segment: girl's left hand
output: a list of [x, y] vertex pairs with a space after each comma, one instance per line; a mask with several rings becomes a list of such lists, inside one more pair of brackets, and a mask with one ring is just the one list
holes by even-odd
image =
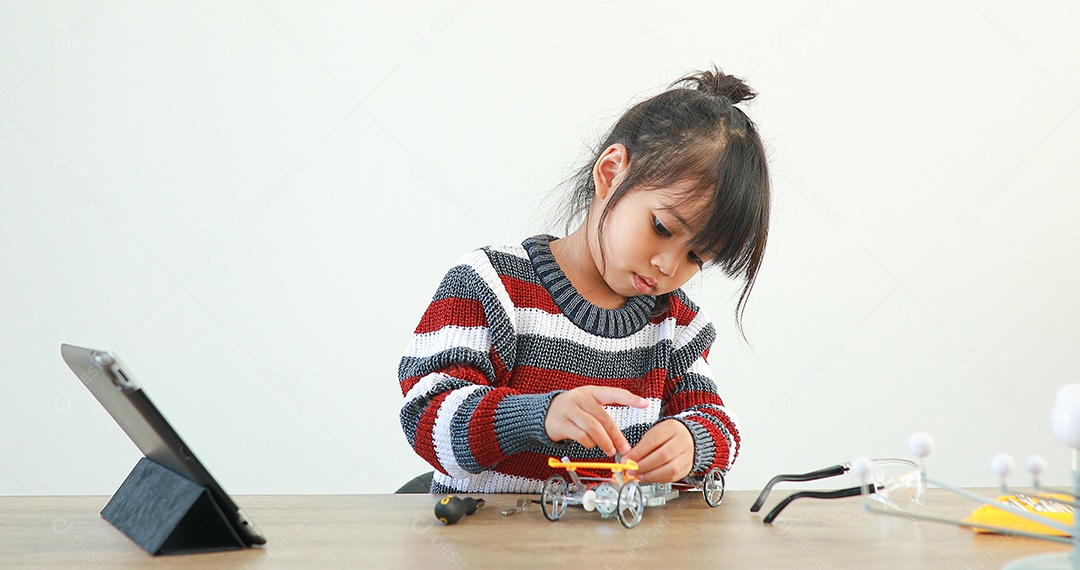
[[655, 424], [644, 434], [638, 444], [627, 454], [626, 459], [631, 459], [637, 462], [639, 466], [638, 477], [645, 482], [665, 483], [678, 481], [688, 476], [693, 466], [694, 458], [694, 443], [689, 429], [678, 420], [668, 419]]

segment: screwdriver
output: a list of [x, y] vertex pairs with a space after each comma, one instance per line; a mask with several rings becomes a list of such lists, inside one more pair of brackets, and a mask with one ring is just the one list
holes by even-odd
[[445, 524], [453, 524], [457, 522], [466, 515], [475, 513], [477, 509], [483, 507], [485, 503], [484, 499], [477, 499], [470, 497], [461, 498], [454, 495], [448, 495], [437, 503], [434, 510], [436, 517]]

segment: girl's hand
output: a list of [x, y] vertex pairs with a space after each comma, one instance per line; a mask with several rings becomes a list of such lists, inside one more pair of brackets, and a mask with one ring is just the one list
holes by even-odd
[[639, 442], [625, 458], [637, 461], [639, 466], [638, 477], [645, 482], [665, 483], [678, 481], [688, 476], [693, 466], [694, 458], [694, 442], [689, 429], [678, 420], [668, 419], [655, 424], [644, 434]]
[[617, 451], [623, 453], [629, 452], [631, 447], [624, 435], [607, 412], [603, 409], [603, 405], [622, 405], [640, 408], [645, 408], [649, 405], [646, 400], [624, 389], [598, 386], [581, 386], [557, 395], [551, 402], [545, 418], [545, 429], [549, 438], [553, 441], [572, 439], [587, 448], [599, 446], [607, 455], [613, 456]]

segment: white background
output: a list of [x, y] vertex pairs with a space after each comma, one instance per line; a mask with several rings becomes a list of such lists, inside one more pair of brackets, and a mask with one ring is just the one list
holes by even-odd
[[66, 368], [59, 355], [60, 342], [117, 350], [164, 412], [229, 491], [236, 493], [387, 493], [428, 467], [408, 448], [398, 423], [397, 362], [443, 273], [468, 249], [563, 229], [546, 211], [561, 202], [557, 187], [623, 110], [687, 72], [715, 63], [761, 92], [747, 111], [758, 122], [770, 154], [775, 204], [766, 261], [745, 316], [750, 346], [738, 338], [732, 316], [736, 286], [717, 273], [693, 281], [687, 291], [710, 313], [719, 331], [711, 362], [723, 398], [741, 417], [744, 448], [728, 480], [729, 488], [757, 488], [777, 472], [812, 470], [856, 456], [905, 456], [908, 434], [924, 429], [937, 439], [930, 474], [960, 485], [992, 485], [987, 459], [995, 452], [1047, 455], [1053, 483], [1066, 483], [1068, 453], [1049, 432], [1049, 409], [1058, 386], [1080, 380], [1080, 227], [1078, 9], [1071, 2], [839, 2], [733, 3], [559, 2], [552, 4], [463, 1], [388, 4], [248, 2], [154, 4], [98, 0], [78, 2], [5, 2], [0, 8], [0, 334], [3, 345], [0, 406], [0, 494], [112, 493], [137, 461], [138, 451]]

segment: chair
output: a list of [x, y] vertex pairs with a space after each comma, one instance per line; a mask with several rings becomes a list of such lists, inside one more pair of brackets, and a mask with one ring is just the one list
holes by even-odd
[[430, 493], [434, 471], [430, 471], [413, 478], [398, 489], [394, 494], [425, 494]]

